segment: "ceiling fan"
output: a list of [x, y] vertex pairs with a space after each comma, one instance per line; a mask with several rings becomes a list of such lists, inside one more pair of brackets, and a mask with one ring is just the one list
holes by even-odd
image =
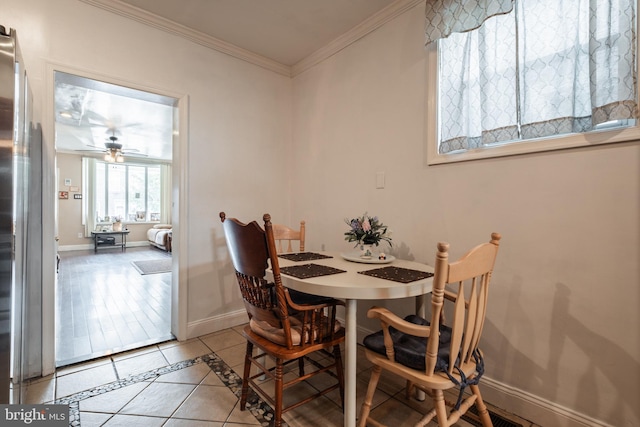
[[140, 153], [135, 153], [136, 149], [128, 149], [126, 154], [121, 143], [118, 142], [118, 139], [115, 135], [115, 130], [113, 130], [113, 134], [109, 137], [105, 143], [105, 148], [103, 149], [100, 147], [94, 146], [90, 146], [100, 150], [76, 150], [79, 151], [100, 151], [105, 153], [104, 158], [105, 161], [113, 163], [120, 163], [124, 162], [124, 155], [130, 156], [147, 157], [147, 155]]
[[124, 162], [124, 154], [122, 151], [122, 144], [118, 143], [117, 140], [118, 138], [114, 136], [109, 137], [111, 142], [106, 142], [105, 145], [107, 151], [104, 157], [105, 161], [112, 162]]

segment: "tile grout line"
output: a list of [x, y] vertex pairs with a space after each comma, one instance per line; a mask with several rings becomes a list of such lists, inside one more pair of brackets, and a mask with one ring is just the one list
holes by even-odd
[[[219, 357], [212, 351], [211, 353], [138, 374], [130, 376], [58, 399], [54, 400], [53, 404], [69, 404], [69, 426], [74, 427], [80, 427], [80, 401], [126, 387], [153, 378], [158, 378], [163, 375], [178, 371], [204, 362], [218, 377], [229, 390], [240, 400], [243, 379]], [[268, 423], [272, 421], [274, 416], [273, 409], [250, 388], [246, 408], [260, 423]], [[115, 362], [111, 357], [111, 363], [115, 370]], [[116, 379], [119, 377], [116, 371]], [[288, 426], [284, 422], [283, 427]]]
[[[209, 355], [203, 356], [203, 360], [236, 397], [240, 400], [242, 391], [242, 378], [219, 357], [214, 352]], [[274, 415], [273, 409], [249, 386], [248, 395], [246, 405], [246, 409], [262, 424], [271, 425]], [[287, 427], [286, 423], [283, 419], [283, 427]]]
[[133, 375], [77, 393], [58, 399], [54, 400], [53, 404], [68, 404], [70, 413], [69, 418], [69, 425], [75, 427], [80, 427], [80, 419], [79, 402], [88, 398], [97, 396], [129, 386], [146, 380], [186, 368], [202, 362], [204, 356], [200, 356], [193, 359], [190, 359], [139, 374]]
[[109, 357], [111, 365], [115, 374], [117, 381], [121, 380], [120, 376], [117, 369], [115, 360], [111, 356]]

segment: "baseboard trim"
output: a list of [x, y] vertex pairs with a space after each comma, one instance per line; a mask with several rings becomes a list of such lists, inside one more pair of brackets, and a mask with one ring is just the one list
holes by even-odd
[[151, 247], [150, 243], [147, 241], [139, 241], [135, 242], [127, 242], [126, 247], [140, 247], [147, 246]]
[[85, 244], [81, 245], [64, 245], [58, 246], [58, 252], [74, 251], [83, 250], [89, 250], [94, 249], [94, 245], [92, 244]]
[[211, 317], [188, 323], [187, 328], [187, 339], [194, 338], [243, 324], [248, 322], [247, 313], [245, 309], [243, 309], [217, 316]]
[[[71, 251], [86, 250], [93, 250], [95, 245], [91, 244], [73, 245], [62, 245], [58, 246], [58, 251], [61, 252]], [[127, 248], [132, 247], [136, 247], [149, 246], [149, 241], [137, 241], [135, 242], [127, 242], [126, 245]]]
[[545, 426], [570, 427], [615, 427], [600, 420], [595, 420], [576, 411], [527, 392], [497, 381], [484, 375], [481, 382], [484, 400], [499, 408], [511, 413], [516, 414], [520, 417], [531, 421], [538, 425]]
[[[599, 420], [595, 420], [578, 412], [519, 389], [507, 385], [484, 375], [481, 382], [483, 398], [487, 403], [500, 409], [541, 426], [570, 427], [616, 427]], [[357, 327], [358, 343], [362, 343], [364, 337], [374, 332], [376, 332], [365, 328]]]

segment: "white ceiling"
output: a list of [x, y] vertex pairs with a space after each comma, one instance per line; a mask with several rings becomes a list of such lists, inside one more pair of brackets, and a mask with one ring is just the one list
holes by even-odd
[[172, 157], [173, 115], [174, 99], [69, 74], [61, 72], [55, 72], [55, 127], [57, 151], [101, 157], [106, 153], [105, 143], [121, 144], [125, 158], [146, 158], [170, 161]]
[[[231, 46], [231, 50], [245, 51], [256, 58], [271, 62], [287, 70], [377, 14], [408, 0], [81, 0], [87, 3], [128, 16], [135, 16], [138, 21], [160, 23], [166, 28], [174, 28], [178, 34], [183, 33], [213, 40], [214, 46], [221, 43]], [[100, 154], [109, 137], [115, 134], [126, 155], [171, 160], [172, 129], [163, 125], [170, 122], [171, 100], [150, 97], [143, 93], [63, 74], [56, 82], [56, 149], [61, 152], [77, 152]]]
[[395, 2], [395, 0], [178, 0], [119, 0], [125, 3], [218, 39], [222, 40], [285, 65], [292, 66], [381, 10]]

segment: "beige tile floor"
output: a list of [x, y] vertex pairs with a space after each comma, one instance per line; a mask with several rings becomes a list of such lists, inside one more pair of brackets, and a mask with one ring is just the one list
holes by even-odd
[[[172, 341], [59, 369], [54, 375], [29, 381], [26, 391], [26, 403], [69, 403], [71, 415], [70, 425], [83, 427], [104, 426], [230, 427], [267, 425], [260, 407], [254, 407], [254, 412], [240, 410], [237, 389], [238, 375], [242, 370], [245, 342], [240, 333], [240, 326], [183, 342]], [[404, 395], [404, 383], [384, 373], [373, 403], [372, 416], [387, 424], [396, 427], [412, 426], [429, 408], [427, 403], [405, 400]], [[283, 415], [286, 424], [291, 427], [312, 427], [343, 426], [343, 418], [338, 392], [333, 392]], [[358, 357], [357, 405], [361, 404], [368, 380], [370, 367], [360, 347]], [[313, 383], [286, 390], [285, 395], [298, 395], [313, 388]], [[531, 423], [511, 417], [523, 426], [530, 427]], [[461, 420], [456, 426], [469, 426], [474, 425]]]

